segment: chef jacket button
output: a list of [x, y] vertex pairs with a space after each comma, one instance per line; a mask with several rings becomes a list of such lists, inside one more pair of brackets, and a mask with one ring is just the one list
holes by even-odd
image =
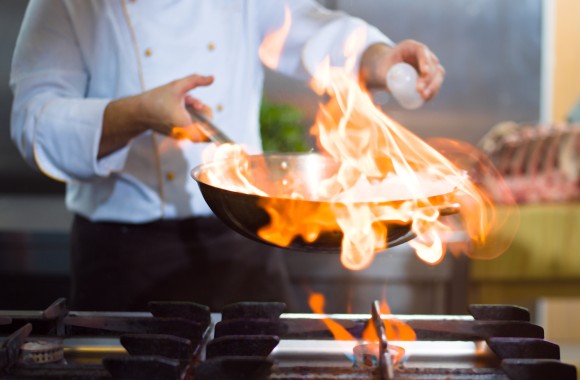
[[150, 48], [146, 48], [148, 49], [145, 49], [144, 54], [146, 57], [150, 57], [152, 54], [152, 50]]
[[213, 51], [215, 48], [215, 44], [213, 43], [209, 43], [207, 46], [207, 47], [209, 51]]
[[166, 172], [166, 177], [167, 181], [173, 181], [175, 178], [175, 173], [171, 171], [167, 171], [169, 172]]
[[220, 112], [223, 110], [223, 106], [222, 104], [218, 104], [216, 107], [216, 109], [219, 113]]

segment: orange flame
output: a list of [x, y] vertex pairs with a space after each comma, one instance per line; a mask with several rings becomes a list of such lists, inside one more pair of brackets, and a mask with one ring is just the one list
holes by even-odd
[[276, 30], [267, 34], [259, 48], [259, 56], [265, 66], [271, 69], [276, 69], [278, 66], [280, 57], [291, 26], [292, 20], [291, 13], [287, 5], [284, 7], [284, 20], [282, 25]]
[[[380, 303], [380, 312], [385, 328], [386, 336], [388, 341], [393, 341], [397, 340], [402, 341], [413, 341], [417, 340], [415, 331], [406, 323], [391, 316], [391, 310], [384, 298]], [[378, 342], [379, 340], [374, 326], [371, 320], [363, 330], [362, 339], [368, 342]], [[385, 315], [389, 315], [389, 317], [385, 317]]]
[[[386, 318], [382, 317], [385, 328], [388, 341], [401, 340], [412, 341], [416, 340], [416, 334], [410, 326], [400, 320], [393, 318]], [[356, 340], [342, 325], [328, 317], [324, 317], [322, 320], [337, 341], [351, 341]], [[371, 353], [374, 351], [375, 356], [378, 356], [378, 346], [373, 345], [379, 341], [372, 319], [369, 320], [363, 332], [362, 339], [365, 343], [365, 349]], [[324, 309], [325, 299], [323, 294], [319, 293], [311, 293], [309, 300], [309, 305], [313, 312], [319, 315], [325, 315]], [[389, 351], [395, 364], [401, 361], [405, 355], [405, 350], [398, 346], [390, 345]], [[385, 300], [382, 300], [380, 305], [381, 315], [390, 314], [390, 309]]]
[[[506, 209], [507, 216], [501, 216], [496, 211], [490, 197], [470, 176], [471, 166], [458, 166], [444, 155], [446, 149], [436, 149], [390, 118], [374, 105], [370, 96], [348, 72], [357, 62], [353, 59], [347, 59], [346, 68], [331, 67], [329, 59], [322, 59], [312, 83], [313, 88], [326, 93], [330, 100], [321, 106], [311, 133], [317, 136], [320, 149], [339, 165], [336, 173], [320, 181], [314, 194], [295, 191], [281, 196], [273, 184], [257, 186], [252, 180], [252, 173], [245, 169], [247, 157], [240, 151], [227, 145], [218, 148], [217, 156], [232, 159], [231, 168], [209, 176], [212, 185], [244, 193], [264, 195], [259, 204], [270, 215], [270, 223], [257, 232], [261, 238], [280, 247], [288, 247], [297, 237], [307, 242], [314, 242], [325, 233], [342, 233], [341, 262], [347, 269], [360, 270], [370, 265], [376, 253], [387, 248], [395, 232], [404, 231], [417, 237], [409, 243], [421, 260], [435, 265], [444, 258], [448, 242], [464, 242], [453, 245], [453, 250], [466, 249], [471, 257], [489, 258], [501, 254], [510, 244], [516, 229], [501, 230], [514, 213], [510, 207]], [[290, 10], [286, 9], [283, 26], [267, 37], [259, 50], [261, 57], [271, 67], [276, 67], [291, 24]], [[358, 30], [348, 39], [344, 49], [345, 55], [358, 51], [366, 38], [363, 30]], [[500, 244], [489, 244], [490, 235], [501, 231], [505, 232]], [[445, 216], [445, 210], [456, 210], [459, 204], [459, 218]], [[462, 151], [456, 147], [451, 152], [457, 155], [469, 155], [474, 152]], [[306, 180], [288, 175], [284, 181], [297, 182]], [[449, 238], [459, 234], [461, 239]], [[500, 189], [509, 192], [506, 186]]]
[[[481, 259], [494, 259], [508, 249], [516, 234], [520, 221], [520, 215], [516, 200], [509, 186], [487, 156], [481, 151], [468, 143], [449, 139], [438, 138], [429, 140], [429, 144], [447, 158], [458, 168], [466, 172], [471, 180], [468, 184], [470, 188], [470, 193], [458, 194], [458, 200], [461, 205], [459, 218], [453, 218], [447, 221], [449, 231], [464, 231], [471, 239], [453, 240], [447, 244], [449, 251], [456, 254], [461, 252], [472, 258]], [[494, 204], [494, 200], [500, 200], [499, 206]], [[479, 197], [471, 197], [467, 194], [477, 194]]]
[[[329, 318], [323, 318], [322, 320], [331, 332], [336, 340], [355, 340], [355, 338], [341, 325], [335, 321]], [[325, 300], [324, 296], [320, 293], [312, 293], [309, 298], [309, 305], [313, 312], [317, 314], [324, 315], [324, 308]]]
[[[341, 261], [345, 267], [352, 269], [363, 269], [370, 264], [375, 252], [386, 248], [389, 224], [410, 224], [417, 238], [412, 244], [420, 258], [430, 263], [437, 263], [443, 258], [444, 246], [439, 234], [449, 228], [439, 221], [439, 207], [457, 200], [459, 192], [467, 194], [469, 199], [480, 205], [483, 201], [462, 172], [431, 147], [388, 117], [375, 107], [367, 93], [340, 71], [331, 70], [331, 87], [326, 90], [333, 97], [326, 105], [322, 105], [314, 128], [318, 135], [321, 147], [341, 165], [336, 175], [322, 182], [317, 196], [328, 202], [309, 206], [304, 210], [290, 202], [279, 202], [275, 199], [264, 202], [263, 206], [271, 216], [271, 224], [259, 233], [261, 237], [282, 246], [287, 246], [296, 236], [300, 236], [306, 241], [314, 241], [321, 232], [330, 230], [339, 226], [343, 236]], [[479, 241], [484, 239], [486, 224], [479, 219], [468, 226]]]
[[253, 184], [253, 178], [247, 164], [248, 155], [241, 145], [228, 143], [218, 146], [211, 144], [203, 153], [203, 162], [220, 161], [229, 161], [234, 164], [228, 165], [217, 166], [206, 172], [207, 177], [206, 180], [210, 183], [219, 183], [221, 187], [226, 188], [231, 191], [261, 195], [266, 195], [266, 193]]

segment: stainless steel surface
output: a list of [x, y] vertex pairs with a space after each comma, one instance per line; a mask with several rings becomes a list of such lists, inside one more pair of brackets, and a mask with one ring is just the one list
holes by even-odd
[[[418, 340], [416, 341], [391, 341], [390, 344], [401, 347], [405, 350], [404, 365], [408, 368], [424, 368], [428, 367], [447, 368], [473, 368], [484, 366], [498, 366], [497, 356], [492, 352], [484, 341], [430, 341]], [[272, 352], [270, 357], [276, 361], [278, 367], [287, 368], [310, 365], [347, 368], [353, 366], [353, 350], [355, 346], [361, 344], [362, 340], [335, 340], [331, 338], [324, 339], [281, 339], [279, 344]], [[327, 318], [340, 324], [354, 323], [367, 321], [371, 318], [371, 314], [324, 314], [302, 313], [284, 313], [280, 317], [285, 323], [297, 325], [307, 329], [308, 321], [322, 321]], [[456, 323], [474, 323], [474, 318], [467, 315], [418, 315], [382, 315], [382, 319], [392, 317], [402, 321], [410, 320], [439, 323], [452, 325]], [[221, 313], [212, 313], [211, 320], [214, 325], [221, 320]]]
[[[446, 70], [445, 81], [437, 97], [418, 110], [408, 111], [403, 109], [386, 93], [377, 94], [377, 100], [388, 114], [423, 138], [446, 137], [463, 140], [474, 144], [496, 123], [507, 120], [526, 122], [540, 119], [542, 89], [542, 46], [543, 24], [542, 4], [551, 0], [528, 0], [516, 1], [494, 0], [443, 0], [439, 1], [421, 0], [391, 0], [387, 1], [369, 0], [354, 1], [348, 0], [327, 0], [320, 2], [368, 21], [385, 33], [395, 42], [410, 38], [426, 43], [437, 55]], [[274, 102], [293, 104], [306, 111], [307, 125], [314, 118], [318, 104], [316, 96], [302, 84], [276, 73], [267, 72], [265, 90], [268, 98]]]
[[[410, 367], [425, 367], [430, 364], [440, 368], [467, 368], [486, 363], [491, 364], [498, 359], [490, 350], [486, 343], [482, 341], [477, 342], [457, 341], [452, 342], [432, 341], [393, 341], [392, 344], [404, 348], [406, 353], [405, 366]], [[353, 348], [361, 342], [357, 341], [308, 340], [282, 340], [272, 353], [270, 357], [280, 362], [279, 366], [290, 367], [310, 362], [325, 362], [329, 366], [352, 366]]]

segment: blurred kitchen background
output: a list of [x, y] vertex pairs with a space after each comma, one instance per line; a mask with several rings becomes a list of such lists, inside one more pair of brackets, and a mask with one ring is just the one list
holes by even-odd
[[[575, 119], [574, 107], [580, 96], [580, 2], [576, 0], [365, 0], [353, 1], [327, 0], [321, 2], [329, 8], [342, 10], [362, 18], [377, 26], [395, 41], [410, 38], [424, 42], [437, 54], [447, 72], [445, 83], [436, 99], [415, 111], [402, 110], [386, 93], [375, 93], [375, 100], [391, 116], [423, 138], [444, 137], [462, 140], [476, 145], [499, 123], [511, 121], [511, 132], [524, 125], [537, 129], [563, 122], [565, 128]], [[327, 296], [327, 312], [368, 312], [372, 300], [386, 297], [394, 313], [465, 313], [467, 303], [509, 303], [529, 307], [538, 322], [547, 328], [547, 337], [580, 338], [580, 328], [553, 321], [580, 316], [580, 203], [573, 199], [522, 200], [522, 223], [512, 247], [500, 258], [484, 262], [448, 255], [440, 265], [430, 266], [420, 261], [406, 244], [379, 255], [369, 269], [353, 273], [342, 268], [336, 256], [291, 254], [287, 257], [298, 300], [305, 312], [308, 290], [319, 291]], [[63, 205], [64, 185], [46, 178], [26, 165], [11, 142], [9, 129], [11, 98], [8, 82], [12, 52], [27, 0], [3, 0], [0, 4], [0, 233], [0, 309], [39, 309], [68, 292], [68, 230], [71, 217]], [[302, 83], [268, 72], [262, 118], [266, 149], [304, 150], [313, 146], [307, 132], [316, 112], [317, 99]], [[579, 142], [571, 146], [577, 185]]]

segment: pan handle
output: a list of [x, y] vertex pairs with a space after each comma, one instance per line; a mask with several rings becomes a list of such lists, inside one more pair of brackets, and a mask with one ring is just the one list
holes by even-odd
[[209, 140], [217, 144], [233, 143], [235, 142], [231, 139], [216, 126], [203, 115], [195, 110], [190, 106], [186, 104], [186, 109], [194, 121], [197, 120], [199, 129], [209, 138]]
[[444, 216], [459, 213], [461, 207], [459, 203], [452, 203], [450, 204], [438, 206], [439, 211], [440, 215]]

